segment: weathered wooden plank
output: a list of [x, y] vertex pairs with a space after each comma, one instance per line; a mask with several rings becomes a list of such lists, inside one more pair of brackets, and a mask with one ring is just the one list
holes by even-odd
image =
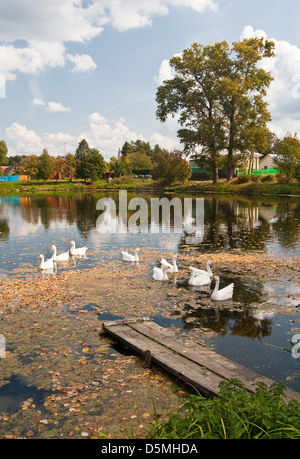
[[127, 325], [116, 325], [104, 328], [112, 336], [119, 340], [138, 353], [143, 356], [149, 356], [149, 351], [151, 355], [151, 363], [155, 364], [187, 383], [192, 385], [202, 393], [209, 396], [216, 396], [219, 392], [219, 385], [222, 379], [219, 375], [216, 375], [204, 368], [180, 355], [173, 351], [141, 334]]
[[159, 342], [165, 346], [172, 349], [181, 355], [194, 362], [221, 376], [226, 379], [236, 378], [243, 382], [248, 390], [254, 391], [256, 389], [252, 386], [259, 382], [265, 382], [268, 386], [275, 382], [270, 379], [260, 375], [247, 368], [220, 355], [188, 339], [185, 340], [153, 322], [144, 323], [142, 322], [137, 322], [129, 325], [136, 330], [154, 340]]
[[[219, 384], [222, 380], [226, 380], [234, 378], [240, 380], [249, 391], [254, 391], [258, 382], [263, 382], [269, 386], [273, 385], [274, 381], [256, 373], [251, 370], [228, 359], [188, 339], [184, 339], [174, 334], [172, 331], [162, 327], [149, 320], [131, 320], [103, 324], [103, 329], [141, 355], [148, 361], [150, 361], [160, 366], [182, 380], [192, 385], [206, 395], [217, 395], [219, 391]], [[286, 399], [298, 399], [300, 402], [300, 394], [290, 389], [286, 389]]]

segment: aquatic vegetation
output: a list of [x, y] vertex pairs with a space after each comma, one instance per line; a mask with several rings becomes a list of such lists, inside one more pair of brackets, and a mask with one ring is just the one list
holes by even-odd
[[158, 439], [231, 439], [300, 439], [300, 403], [296, 400], [291, 400], [287, 404], [284, 395], [285, 385], [280, 382], [276, 382], [269, 388], [263, 383], [259, 383], [255, 392], [251, 393], [247, 391], [240, 381], [233, 379], [220, 383], [220, 397], [209, 399], [203, 397], [199, 394], [189, 396], [185, 404], [175, 412], [171, 412], [167, 420], [159, 420], [157, 416], [146, 438]]

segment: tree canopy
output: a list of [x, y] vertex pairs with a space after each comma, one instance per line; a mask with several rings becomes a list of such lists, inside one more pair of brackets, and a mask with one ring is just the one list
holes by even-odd
[[6, 143], [4, 140], [0, 140], [0, 165], [4, 166], [8, 164], [9, 160], [8, 161], [7, 155], [8, 151]]
[[153, 178], [162, 182], [167, 185], [169, 185], [177, 181], [183, 182], [191, 178], [192, 172], [189, 162], [184, 159], [181, 152], [176, 150], [171, 152], [165, 151], [159, 154], [158, 153], [157, 162], [153, 170]]
[[280, 172], [281, 179], [284, 181], [289, 182], [293, 179], [300, 179], [300, 141], [296, 133], [294, 136], [290, 133], [287, 133], [283, 139], [277, 141], [276, 148], [276, 153], [275, 162]]
[[91, 149], [85, 139], [82, 139], [77, 148], [75, 154], [76, 166], [75, 173], [77, 178], [81, 178], [85, 180], [89, 179], [95, 181], [102, 175], [105, 170], [105, 162], [103, 157], [97, 149], [93, 148]]
[[178, 131], [179, 140], [184, 146], [184, 152], [193, 153], [200, 149], [199, 154], [204, 155], [208, 158], [213, 172], [215, 184], [218, 179], [218, 162], [220, 158], [220, 152], [227, 151], [226, 167], [228, 180], [232, 177], [235, 165], [235, 151], [248, 154], [262, 146], [267, 130], [267, 123], [271, 118], [264, 97], [272, 79], [270, 73], [258, 67], [257, 63], [264, 58], [273, 56], [274, 43], [263, 38], [254, 38], [232, 43], [231, 48], [226, 41], [206, 46], [194, 43], [179, 56], [173, 57], [169, 62], [175, 73], [175, 77], [165, 81], [158, 87], [156, 97], [157, 105], [157, 117], [161, 122], [165, 122], [169, 116], [178, 115], [178, 121], [181, 127]]

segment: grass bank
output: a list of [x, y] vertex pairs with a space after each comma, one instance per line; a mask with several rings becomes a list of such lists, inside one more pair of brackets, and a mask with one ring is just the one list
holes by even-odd
[[194, 181], [190, 181], [183, 183], [176, 183], [172, 185], [166, 186], [159, 182], [156, 182], [150, 179], [136, 179], [129, 177], [121, 177], [108, 183], [105, 179], [93, 183], [80, 181], [46, 181], [14, 182], [8, 183], [4, 182], [0, 182], [0, 193], [39, 192], [79, 192], [77, 191], [115, 190], [124, 189], [130, 191], [157, 191], [183, 193], [195, 193], [202, 194], [206, 193], [227, 194], [260, 195], [273, 195], [300, 196], [300, 183], [281, 183], [276, 180], [270, 181], [257, 180], [253, 181], [249, 180], [244, 183], [240, 183], [239, 179], [235, 179], [230, 182], [222, 179], [217, 185], [213, 185], [211, 181], [198, 182]]
[[222, 194], [228, 193], [233, 194], [256, 195], [281, 195], [300, 196], [300, 184], [291, 184], [275, 182], [265, 182], [259, 181], [253, 182], [239, 183], [237, 179], [230, 182], [224, 181], [220, 181], [217, 185], [213, 185], [212, 182], [188, 182], [184, 184], [179, 184], [173, 187], [167, 187], [166, 190], [182, 193], [188, 193], [192, 192], [196, 193], [215, 193]]

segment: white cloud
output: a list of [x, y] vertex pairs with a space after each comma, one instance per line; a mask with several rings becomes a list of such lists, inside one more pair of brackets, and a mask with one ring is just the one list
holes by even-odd
[[260, 29], [258, 29], [255, 31], [252, 26], [245, 26], [241, 34], [240, 39], [242, 40], [252, 38], [267, 38], [267, 33]]
[[79, 54], [74, 55], [68, 54], [67, 55], [68, 60], [74, 64], [74, 66], [72, 70], [74, 72], [87, 72], [95, 70], [97, 66], [92, 57], [86, 54], [79, 55]]
[[119, 148], [121, 148], [125, 141], [133, 141], [138, 139], [145, 140], [142, 135], [130, 130], [126, 125], [126, 121], [122, 118], [116, 121], [109, 120], [105, 117], [94, 111], [89, 117], [89, 131], [82, 133], [80, 138], [85, 138], [91, 147], [98, 148], [101, 152], [107, 161], [112, 156], [117, 156]]
[[157, 144], [162, 148], [167, 149], [165, 150], [171, 151], [176, 149], [180, 149], [178, 140], [175, 139], [177, 138], [169, 137], [160, 133], [154, 133], [150, 138], [151, 144], [155, 145]]
[[63, 104], [59, 102], [55, 102], [51, 101], [52, 102], [48, 102], [46, 109], [47, 111], [51, 113], [62, 112], [69, 112], [71, 111], [70, 108], [63, 106]]
[[[156, 83], [160, 85], [166, 80], [168, 80], [174, 78], [175, 74], [172, 68], [169, 63], [169, 60], [166, 59], [161, 62], [158, 74], [154, 79]], [[177, 57], [181, 56], [181, 53], [175, 53], [173, 57]]]
[[45, 132], [39, 134], [23, 125], [16, 123], [11, 124], [6, 130], [6, 138], [9, 155], [34, 154], [40, 155], [45, 147], [52, 156], [62, 155], [68, 152], [75, 153], [78, 143], [85, 137], [90, 147], [99, 149], [104, 158], [108, 161], [111, 156], [118, 154], [118, 150], [122, 147], [125, 141], [134, 141], [138, 139], [145, 140], [143, 136], [135, 132], [130, 130], [123, 118], [115, 121], [110, 120], [96, 112], [90, 115], [88, 119], [88, 128], [79, 135], [74, 136], [64, 132], [54, 133]]
[[300, 75], [300, 48], [286, 41], [268, 37], [266, 33], [262, 30], [254, 30], [252, 26], [247, 26], [242, 30], [241, 38], [262, 37], [272, 40], [275, 44], [275, 51], [276, 57], [262, 60], [261, 66], [266, 70], [271, 72], [274, 79], [268, 91], [267, 99], [272, 117], [272, 121], [269, 126], [277, 135], [281, 137], [288, 131], [293, 133], [297, 132], [300, 133], [300, 93], [298, 94], [299, 83], [300, 79], [297, 81], [297, 75]]
[[[100, 34], [103, 30], [104, 26], [110, 24], [119, 31], [150, 25], [154, 16], [168, 14], [170, 7], [188, 7], [199, 13], [206, 9], [216, 10], [216, 4], [214, 0], [143, 0], [91, 0], [87, 3], [80, 0], [30, 0], [24, 1], [14, 0], [8, 2], [0, 1], [0, 43], [3, 42], [0, 48], [0, 73], [10, 80], [16, 79], [18, 72], [37, 74], [41, 71], [51, 67], [64, 66], [67, 59], [74, 64], [73, 72], [91, 71], [97, 67], [90, 55], [66, 54], [67, 43], [83, 43], [91, 40]], [[15, 44], [21, 40], [21, 44]]]
[[10, 155], [19, 154], [40, 154], [43, 148], [42, 139], [33, 130], [27, 129], [27, 127], [19, 124], [15, 122], [10, 126], [6, 130], [7, 144], [11, 146], [8, 150]]
[[32, 103], [34, 104], [32, 105], [43, 106], [45, 105], [45, 103], [42, 99], [38, 98], [34, 98]]
[[0, 73], [0, 98], [5, 98], [6, 96], [6, 81], [4, 75], [1, 75]]
[[186, 7], [191, 8], [200, 14], [206, 9], [210, 9], [216, 11], [217, 8], [215, 0], [143, 0], [142, 2], [139, 0], [99, 0], [98, 3], [102, 5], [106, 12], [106, 21], [112, 24], [113, 27], [120, 31], [124, 31], [129, 29], [148, 26], [152, 24], [152, 17], [158, 15], [167, 15], [170, 7]]

